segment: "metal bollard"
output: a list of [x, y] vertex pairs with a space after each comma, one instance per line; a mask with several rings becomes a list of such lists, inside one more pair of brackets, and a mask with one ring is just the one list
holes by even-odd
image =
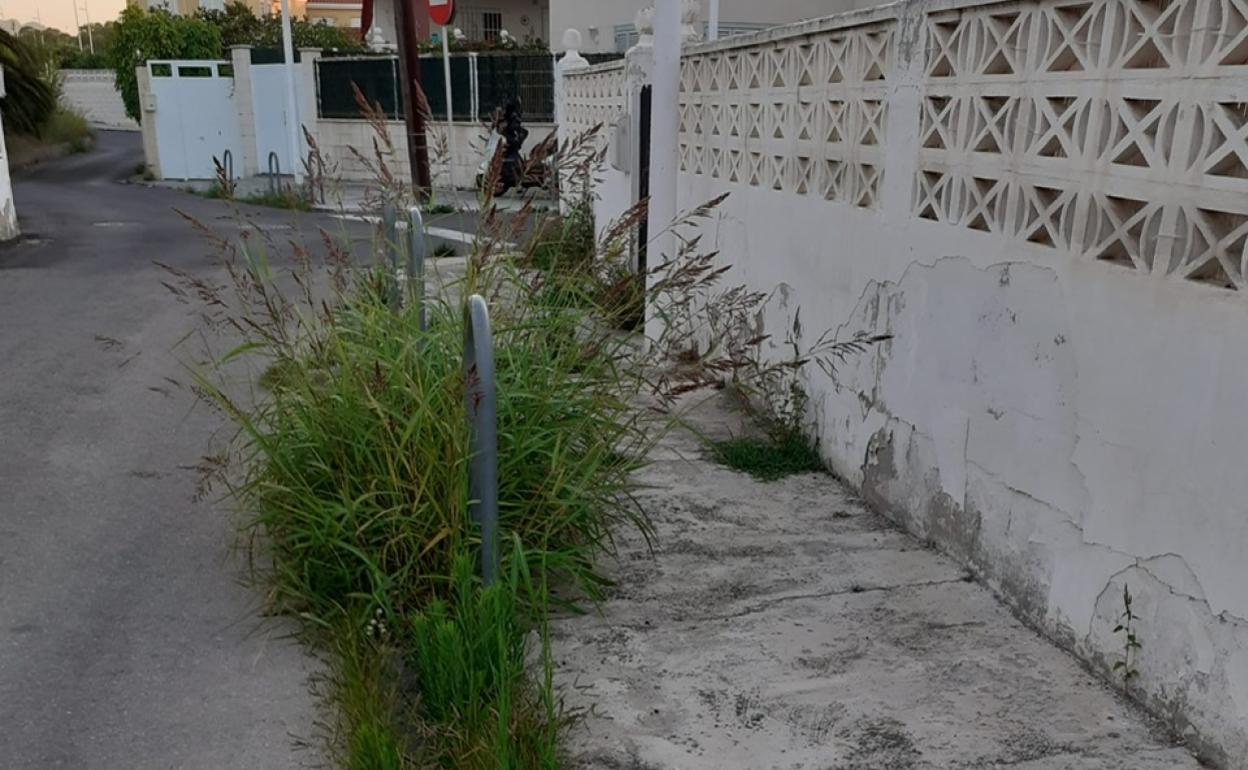
[[411, 288], [409, 293], [417, 304], [420, 331], [426, 331], [427, 321], [425, 289], [425, 266], [426, 246], [425, 233], [421, 211], [418, 207], [411, 207], [409, 211], [408, 234], [408, 260], [406, 276]]
[[469, 494], [469, 513], [481, 528], [482, 544], [482, 574], [484, 583], [489, 586], [497, 579], [499, 569], [498, 530], [498, 480], [496, 388], [492, 338], [487, 304], [480, 295], [471, 295], [465, 308], [464, 368], [466, 404], [470, 435]]
[[400, 248], [398, 230], [397, 211], [394, 203], [386, 203], [383, 208], [382, 219], [383, 254], [389, 270], [389, 280], [386, 285], [386, 303], [391, 309], [396, 310], [400, 307], [402, 299], [400, 290], [399, 259], [398, 253]]
[[225, 177], [224, 184], [229, 185], [234, 181], [234, 166], [232, 152], [230, 149], [226, 149], [223, 154], [222, 159], [222, 167]]
[[280, 165], [280, 160], [276, 152], [270, 152], [268, 159], [269, 193], [275, 196], [282, 192], [281, 188], [280, 177], [281, 172]]

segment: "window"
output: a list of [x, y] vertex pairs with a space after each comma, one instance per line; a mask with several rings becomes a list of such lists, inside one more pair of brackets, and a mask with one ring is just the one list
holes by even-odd
[[498, 12], [482, 12], [483, 39], [489, 41], [493, 41], [499, 38], [502, 28], [502, 14]]
[[461, 8], [457, 24], [469, 41], [488, 41], [497, 40], [503, 28], [503, 15], [499, 9], [474, 7]]

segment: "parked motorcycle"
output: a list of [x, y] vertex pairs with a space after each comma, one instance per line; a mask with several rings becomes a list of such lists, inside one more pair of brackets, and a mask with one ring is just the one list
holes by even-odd
[[496, 111], [482, 161], [479, 166], [476, 181], [479, 190], [484, 190], [486, 182], [490, 177], [493, 164], [499, 163], [494, 195], [503, 195], [516, 186], [522, 189], [545, 188], [556, 180], [551, 166], [557, 141], [554, 131], [533, 149], [526, 158], [523, 152], [523, 146], [529, 134], [520, 119], [519, 103], [513, 100], [501, 111]]

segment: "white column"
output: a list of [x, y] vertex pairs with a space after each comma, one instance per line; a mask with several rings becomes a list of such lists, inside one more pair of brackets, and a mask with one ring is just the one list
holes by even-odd
[[296, 92], [296, 66], [294, 58], [289, 5], [289, 0], [281, 0], [282, 32], [287, 90], [286, 101], [286, 108], [288, 135], [288, 160], [290, 172], [298, 184], [302, 181], [301, 146], [299, 135], [299, 121], [298, 102]]
[[[559, 147], [564, 147], [575, 135], [566, 121], [567, 109], [565, 101], [565, 76], [569, 73], [587, 68], [590, 64], [579, 52], [582, 42], [581, 34], [577, 29], [569, 28], [563, 33], [563, 45], [566, 53], [555, 63], [554, 97], [557, 138]], [[568, 213], [574, 195], [572, 178], [566, 173], [559, 181], [561, 214]]]
[[233, 68], [235, 85], [234, 100], [237, 115], [242, 157], [235, 159], [235, 174], [244, 178], [252, 177], [259, 173], [259, 162], [255, 122], [254, 90], [252, 86], [252, 68], [251, 59], [252, 47], [248, 45], [231, 46], [230, 55]]
[[640, 108], [642, 89], [653, 82], [654, 63], [653, 8], [647, 8], [637, 13], [634, 22], [639, 38], [639, 42], [627, 51], [625, 57], [626, 65], [625, 70], [627, 107], [629, 118], [629, 148], [630, 206], [641, 200], [641, 182], [640, 165], [642, 157], [640, 143], [642, 132]]
[[301, 130], [306, 127], [309, 133], [319, 142], [319, 106], [317, 102], [316, 73], [316, 63], [322, 56], [320, 48], [300, 48], [300, 110]]
[[648, 217], [650, 240], [648, 251], [648, 264], [653, 267], [675, 256], [678, 242], [669, 229], [677, 215], [678, 125], [681, 43], [681, 0], [657, 0], [654, 19], [654, 59], [651, 112], [650, 195]]
[[708, 41], [717, 41], [719, 37], [720, 7], [720, 0], [709, 0], [708, 27], [708, 32], [707, 37]]
[[[9, 169], [7, 150], [5, 143], [2, 122], [0, 122], [0, 240], [6, 241], [15, 238], [20, 234]], [[0, 98], [5, 95], [3, 68], [0, 68]]]
[[590, 64], [579, 52], [582, 41], [580, 32], [576, 29], [570, 28], [563, 33], [563, 45], [566, 53], [556, 62], [554, 88], [555, 120], [560, 145], [572, 137], [565, 120], [566, 110], [564, 92], [564, 78], [566, 73], [587, 68]]

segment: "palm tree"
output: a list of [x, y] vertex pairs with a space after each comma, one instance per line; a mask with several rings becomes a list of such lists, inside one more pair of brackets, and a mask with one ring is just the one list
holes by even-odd
[[27, 44], [7, 31], [0, 30], [0, 66], [3, 66], [6, 95], [0, 102], [0, 108], [6, 129], [25, 134], [35, 134], [56, 108], [56, 94], [52, 85], [40, 75], [40, 68], [38, 60]]

